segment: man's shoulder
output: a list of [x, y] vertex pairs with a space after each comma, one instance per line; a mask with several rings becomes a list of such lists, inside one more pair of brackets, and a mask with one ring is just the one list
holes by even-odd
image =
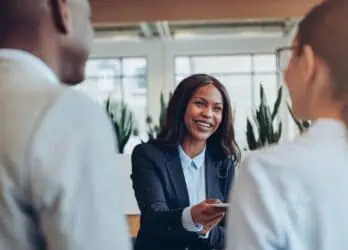
[[[95, 116], [103, 116], [106, 114], [103, 111], [101, 106], [83, 93], [69, 86], [61, 84], [47, 84], [38, 83], [30, 86], [22, 91], [28, 96], [24, 100], [29, 106], [33, 105], [34, 106], [43, 108], [45, 114], [54, 113], [57, 118], [62, 116], [67, 117], [78, 119], [89, 118], [91, 119]], [[18, 93], [19, 97], [23, 93]]]
[[38, 121], [35, 134], [35, 139], [37, 144], [45, 145], [50, 141], [58, 137], [62, 138], [59, 140], [84, 140], [93, 143], [97, 141], [104, 143], [99, 147], [113, 147], [115, 135], [112, 129], [111, 123], [106, 113], [101, 106], [86, 96], [84, 94], [70, 88], [68, 88], [58, 96], [46, 110]]
[[56, 119], [54, 120], [63, 119], [71, 121], [75, 121], [86, 122], [86, 126], [90, 125], [91, 126], [102, 123], [109, 122], [109, 120], [102, 106], [94, 101], [83, 93], [69, 87], [63, 87], [63, 92], [62, 90], [52, 103], [48, 110], [48, 113], [51, 113], [51, 118]]

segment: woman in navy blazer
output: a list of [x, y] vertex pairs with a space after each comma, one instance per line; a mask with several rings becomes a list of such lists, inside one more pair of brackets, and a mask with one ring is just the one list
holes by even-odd
[[135, 250], [200, 250], [223, 249], [224, 245], [225, 224], [223, 219], [225, 210], [215, 207], [210, 203], [226, 202], [229, 190], [234, 178], [235, 169], [240, 158], [240, 152], [235, 140], [230, 100], [227, 91], [217, 79], [205, 74], [197, 74], [184, 79], [178, 86], [172, 96], [168, 106], [165, 126], [156, 139], [139, 145], [134, 149], [132, 156], [132, 178], [135, 194], [141, 213], [140, 229], [135, 244]]

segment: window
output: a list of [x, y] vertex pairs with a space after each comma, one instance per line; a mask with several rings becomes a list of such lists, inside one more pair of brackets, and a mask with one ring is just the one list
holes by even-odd
[[[76, 87], [81, 91], [98, 103], [104, 106], [106, 101], [110, 96], [110, 100], [116, 102], [124, 101], [133, 113], [134, 117], [134, 128], [138, 128], [140, 136], [146, 136], [147, 132], [146, 118], [147, 110], [147, 60], [143, 57], [126, 57], [122, 58], [102, 59], [91, 59], [87, 62], [86, 69], [86, 81]], [[125, 153], [130, 153], [135, 145], [139, 143], [139, 137], [132, 136], [125, 149]]]
[[278, 87], [277, 81], [276, 58], [275, 54], [243, 54], [239, 55], [189, 56], [177, 56], [175, 59], [175, 77], [177, 85], [183, 78], [195, 73], [204, 73], [211, 74], [222, 82], [228, 91], [231, 99], [232, 107], [235, 113], [235, 121], [236, 139], [242, 149], [247, 148], [245, 133], [246, 131], [246, 120], [252, 111], [252, 107], [259, 104], [260, 97], [259, 94], [259, 87], [261, 83], [265, 88], [268, 104], [272, 106], [276, 99]]

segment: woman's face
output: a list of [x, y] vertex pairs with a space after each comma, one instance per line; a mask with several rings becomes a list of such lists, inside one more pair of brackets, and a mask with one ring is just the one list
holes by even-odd
[[191, 98], [186, 109], [186, 112], [184, 116], [184, 123], [189, 136], [196, 141], [206, 141], [219, 127], [223, 117], [223, 98], [220, 92], [213, 84], [209, 84], [198, 88], [194, 94]]

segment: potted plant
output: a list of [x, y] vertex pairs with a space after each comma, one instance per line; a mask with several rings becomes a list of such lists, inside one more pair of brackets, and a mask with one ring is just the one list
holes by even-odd
[[253, 117], [254, 127], [251, 120], [247, 117], [247, 131], [246, 133], [249, 150], [254, 150], [265, 146], [271, 144], [277, 143], [280, 139], [282, 131], [282, 124], [279, 118], [279, 114], [278, 114], [282, 96], [282, 88], [280, 87], [278, 91], [277, 97], [272, 110], [268, 105], [264, 89], [262, 85], [260, 85], [260, 104], [253, 113]]
[[105, 105], [106, 111], [110, 118], [116, 135], [117, 148], [118, 148], [120, 154], [123, 154], [126, 145], [129, 140], [131, 135], [133, 131], [133, 113], [123, 101], [119, 102], [112, 102], [111, 103], [110, 98], [108, 98]]
[[[161, 93], [160, 100], [160, 114], [158, 120], [158, 124], [154, 124], [151, 116], [147, 116], [146, 122], [148, 126], [148, 135], [149, 139], [154, 139], [156, 138], [158, 133], [160, 132], [163, 127], [165, 123], [167, 107], [167, 103], [165, 101], [163, 93]], [[170, 92], [170, 96], [169, 99], [171, 97], [171, 93]]]

